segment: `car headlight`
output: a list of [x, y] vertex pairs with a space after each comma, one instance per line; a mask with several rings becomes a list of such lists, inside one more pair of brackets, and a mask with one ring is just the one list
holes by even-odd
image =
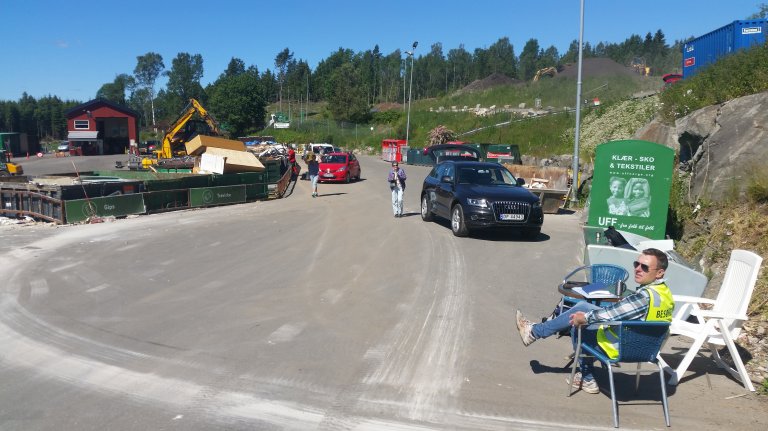
[[343, 172], [348, 168], [345, 166], [341, 167], [336, 171], [341, 172]]
[[535, 200], [531, 205], [533, 209], [541, 208], [541, 201], [539, 200]]
[[467, 198], [467, 203], [472, 206], [475, 206], [484, 208], [488, 207], [486, 199], [479, 199]]

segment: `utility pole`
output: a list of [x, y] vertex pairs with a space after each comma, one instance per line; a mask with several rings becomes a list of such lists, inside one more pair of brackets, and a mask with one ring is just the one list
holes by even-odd
[[584, 0], [580, 1], [580, 25], [579, 38], [578, 61], [577, 83], [576, 104], [576, 117], [575, 134], [574, 149], [572, 169], [571, 196], [571, 201], [574, 205], [578, 203], [578, 198], [579, 160], [580, 123], [580, 111], [581, 103], [582, 81], [583, 41], [584, 25]]
[[410, 146], [409, 145], [410, 116], [411, 105], [412, 95], [412, 86], [414, 63], [414, 52], [419, 42], [415, 41], [412, 46], [412, 51], [405, 52], [411, 57], [411, 64], [410, 79], [408, 99], [407, 125], [406, 130], [406, 145]]

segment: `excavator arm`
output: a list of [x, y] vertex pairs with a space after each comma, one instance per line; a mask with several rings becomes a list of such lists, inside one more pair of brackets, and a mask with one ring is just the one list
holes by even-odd
[[221, 136], [222, 134], [218, 123], [212, 115], [200, 105], [198, 101], [194, 99], [190, 99], [190, 103], [194, 106], [196, 110], [203, 119], [207, 124], [211, 130], [214, 135]]
[[173, 145], [177, 142], [173, 141], [176, 136], [196, 113], [206, 122], [210, 129], [211, 133], [218, 136], [222, 135], [218, 123], [206, 109], [195, 99], [191, 98], [179, 118], [171, 125], [170, 129], [163, 139], [162, 148], [156, 152], [158, 160], [162, 158], [168, 159], [173, 157]]
[[538, 81], [544, 76], [548, 76], [553, 77], [557, 75], [558, 71], [556, 67], [547, 67], [537, 71], [533, 79], [533, 83]]

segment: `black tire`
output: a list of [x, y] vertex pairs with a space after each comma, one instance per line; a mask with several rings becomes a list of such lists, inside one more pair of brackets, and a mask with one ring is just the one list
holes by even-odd
[[469, 230], [466, 225], [462, 207], [460, 204], [456, 204], [452, 209], [451, 214], [451, 228], [454, 235], [458, 237], [464, 237], [468, 236]]
[[349, 172], [348, 171], [345, 177], [345, 183], [349, 184], [351, 181], [351, 176]]
[[541, 228], [527, 228], [529, 229], [525, 229], [522, 233], [524, 238], [528, 240], [533, 240], [537, 239], [541, 231]]
[[357, 176], [355, 177], [356, 181], [360, 181], [361, 177], [361, 170], [359, 170]]
[[431, 202], [430, 202], [427, 194], [424, 194], [421, 199], [421, 217], [423, 221], [427, 222], [431, 222], [434, 218], [432, 211]]

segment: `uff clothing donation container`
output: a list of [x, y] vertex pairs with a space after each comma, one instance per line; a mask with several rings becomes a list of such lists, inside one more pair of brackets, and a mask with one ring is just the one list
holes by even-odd
[[768, 20], [764, 19], [757, 19], [753, 20], [738, 20], [689, 41], [683, 44], [683, 79], [687, 78], [693, 75], [706, 66], [734, 52], [763, 44], [766, 40], [765, 33]]
[[[402, 162], [403, 160], [403, 155], [404, 147], [407, 148], [407, 144], [406, 140], [394, 139], [383, 139], [382, 142], [382, 158], [384, 161], [395, 162], [393, 161]], [[407, 153], [406, 156], [407, 159]]]

